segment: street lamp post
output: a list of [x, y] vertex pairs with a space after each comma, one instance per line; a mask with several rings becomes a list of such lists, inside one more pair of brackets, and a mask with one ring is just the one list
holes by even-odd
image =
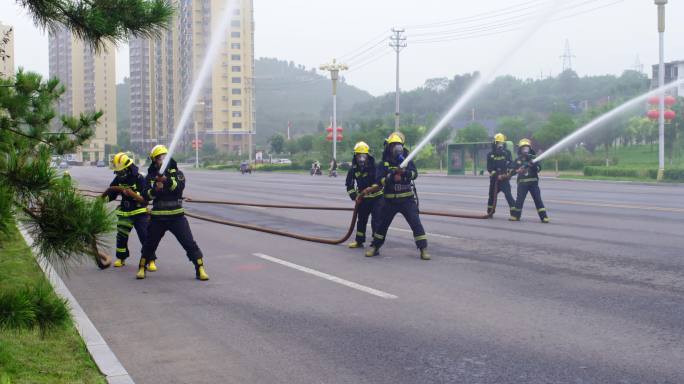
[[333, 140], [333, 160], [337, 161], [336, 160], [337, 125], [336, 97], [337, 91], [337, 82], [339, 78], [339, 71], [346, 70], [350, 67], [344, 64], [340, 64], [336, 63], [336, 59], [333, 59], [331, 64], [324, 64], [320, 66], [320, 70], [329, 71], [331, 76], [332, 83], [333, 103], [333, 125], [332, 130]]
[[[658, 8], [658, 20], [659, 42], [659, 59], [658, 82], [660, 88], [664, 87], [665, 81], [664, 48], [665, 16], [665, 6], [669, 0], [654, 0], [654, 1]], [[664, 133], [665, 115], [664, 117], [665, 109], [664, 92], [659, 95], [659, 167], [657, 177], [657, 181], [662, 181], [664, 174], [664, 153], [665, 147], [664, 143], [665, 137]]]

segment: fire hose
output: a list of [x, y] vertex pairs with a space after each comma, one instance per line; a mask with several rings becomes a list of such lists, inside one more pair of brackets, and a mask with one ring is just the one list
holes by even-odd
[[[209, 200], [186, 198], [183, 200], [188, 203], [201, 204], [209, 204], [265, 208], [280, 209], [311, 210], [344, 211], [352, 211], [352, 220], [346, 233], [341, 239], [331, 239], [309, 236], [248, 224], [198, 214], [186, 211], [185, 215], [189, 217], [209, 222], [246, 229], [311, 242], [333, 245], [341, 244], [348, 239], [354, 231], [359, 208], [362, 198], [356, 199], [354, 208], [341, 207], [273, 204], [256, 203], [232, 201]], [[498, 180], [494, 189], [495, 193], [493, 197], [493, 207], [491, 212], [483, 215], [462, 213], [454, 213], [424, 210], [419, 212], [421, 215], [458, 218], [477, 219], [488, 219], [492, 217], [496, 206], [498, 193]], [[98, 265], [102, 270], [110, 266], [110, 258], [101, 252], [97, 251], [99, 257], [95, 258]], [[89, 196], [93, 197], [104, 196], [102, 192], [86, 189], [79, 189], [83, 193], [90, 194]], [[122, 192], [120, 189], [115, 192]]]

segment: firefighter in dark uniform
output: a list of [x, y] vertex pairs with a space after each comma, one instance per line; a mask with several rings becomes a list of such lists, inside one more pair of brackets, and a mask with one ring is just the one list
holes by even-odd
[[[115, 212], [118, 218], [116, 244], [116, 256], [115, 267], [121, 267], [125, 265], [125, 261], [129, 256], [128, 241], [131, 230], [135, 228], [141, 244], [145, 244], [150, 217], [147, 210], [147, 201], [143, 195], [145, 183], [145, 179], [139, 172], [138, 168], [126, 153], [118, 153], [113, 157], [111, 166], [116, 176], [110, 184], [109, 188], [103, 193], [103, 197], [112, 202], [120, 195], [122, 196], [121, 203]], [[152, 262], [147, 265], [149, 271], [156, 271], [156, 264]]]
[[510, 151], [505, 148], [506, 137], [501, 133], [497, 133], [494, 138], [494, 142], [492, 145], [492, 150], [487, 156], [487, 169], [490, 175], [489, 196], [487, 212], [489, 215], [493, 215], [495, 210], [494, 201], [499, 192], [503, 192], [512, 213], [515, 206], [515, 200], [512, 195], [511, 191], [509, 171], [512, 161], [512, 155]]
[[357, 230], [355, 240], [349, 244], [349, 248], [361, 248], [366, 239], [366, 230], [369, 216], [372, 216], [371, 223], [372, 234], [374, 235], [379, 225], [380, 211], [382, 204], [382, 190], [375, 184], [376, 176], [376, 166], [374, 158], [370, 154], [370, 147], [364, 142], [358, 142], [354, 147], [354, 156], [352, 161], [352, 165], [348, 171], [346, 179], [346, 189], [353, 202], [358, 198], [362, 199], [358, 209], [357, 224]]
[[520, 221], [523, 206], [528, 192], [532, 195], [538, 214], [542, 223], [550, 223], [549, 219], [541, 197], [541, 193], [539, 187], [539, 176], [538, 174], [541, 170], [541, 166], [534, 161], [536, 154], [532, 147], [529, 139], [523, 139], [519, 141], [518, 157], [514, 162], [512, 166], [512, 172], [517, 174], [517, 195], [516, 204], [512, 211], [509, 221]]
[[427, 251], [427, 237], [419, 217], [418, 207], [413, 187], [413, 181], [417, 178], [418, 173], [414, 163], [410, 161], [405, 169], [400, 168], [400, 165], [408, 155], [408, 151], [404, 147], [404, 136], [398, 132], [394, 132], [388, 137], [382, 159], [382, 163], [377, 166], [376, 183], [384, 188], [384, 204], [382, 208], [380, 225], [373, 237], [373, 241], [370, 248], [366, 253], [367, 258], [379, 255], [379, 250], [385, 241], [388, 230], [396, 214], [401, 213], [407, 221], [413, 232], [415, 243], [420, 252], [421, 259], [429, 261], [430, 257]]
[[188, 259], [194, 264], [196, 278], [203, 281], [210, 280], [205, 270], [202, 253], [194, 239], [182, 206], [183, 192], [186, 181], [184, 175], [177, 167], [176, 161], [171, 158], [163, 175], [158, 174], [164, 159], [168, 152], [167, 148], [162, 145], [157, 145], [152, 149], [150, 156], [151, 162], [146, 179], [145, 193], [147, 198], [153, 202], [147, 240], [142, 249], [142, 254], [137, 275], [138, 279], [145, 279], [145, 265], [155, 259], [155, 252], [166, 231], [170, 231], [174, 235], [186, 252]]

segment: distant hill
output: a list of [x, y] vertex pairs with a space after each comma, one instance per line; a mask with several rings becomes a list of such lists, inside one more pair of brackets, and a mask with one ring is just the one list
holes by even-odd
[[[301, 65], [273, 58], [259, 58], [255, 63], [256, 105], [256, 115], [257, 143], [265, 143], [275, 132], [286, 134], [288, 120], [292, 126], [291, 135], [298, 135], [315, 132], [320, 121], [327, 127], [332, 111], [331, 81], [327, 73], [321, 72], [314, 69], [308, 69]], [[356, 104], [369, 101], [374, 98], [367, 92], [341, 82], [338, 87], [338, 113], [342, 116]]]

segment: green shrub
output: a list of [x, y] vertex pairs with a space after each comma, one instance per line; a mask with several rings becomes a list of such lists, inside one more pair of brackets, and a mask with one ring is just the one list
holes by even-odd
[[[645, 178], [655, 180], [657, 179], [658, 170], [656, 169], [616, 167], [600, 167], [588, 166], [584, 168], [584, 176], [618, 177]], [[664, 174], [664, 180], [667, 181], [684, 182], [684, 169], [680, 168], [675, 168], [671, 169], [665, 169]]]
[[5, 292], [0, 295], [0, 329], [26, 329], [36, 327], [40, 328], [42, 335], [48, 330], [66, 327], [70, 323], [71, 319], [67, 301], [57, 296], [48, 283], [43, 281], [34, 286], [12, 290]]
[[684, 168], [675, 169], [677, 168], [673, 169], [665, 169], [664, 174], [664, 179], [670, 181], [679, 181], [684, 182]]
[[71, 317], [66, 299], [58, 297], [47, 282], [42, 281], [37, 286], [32, 289], [28, 290], [31, 296], [35, 313], [35, 320], [36, 324], [44, 335], [46, 331], [53, 329], [63, 328], [70, 324]]
[[34, 327], [36, 321], [36, 317], [33, 303], [27, 290], [11, 290], [0, 294], [0, 329], [22, 329]]

